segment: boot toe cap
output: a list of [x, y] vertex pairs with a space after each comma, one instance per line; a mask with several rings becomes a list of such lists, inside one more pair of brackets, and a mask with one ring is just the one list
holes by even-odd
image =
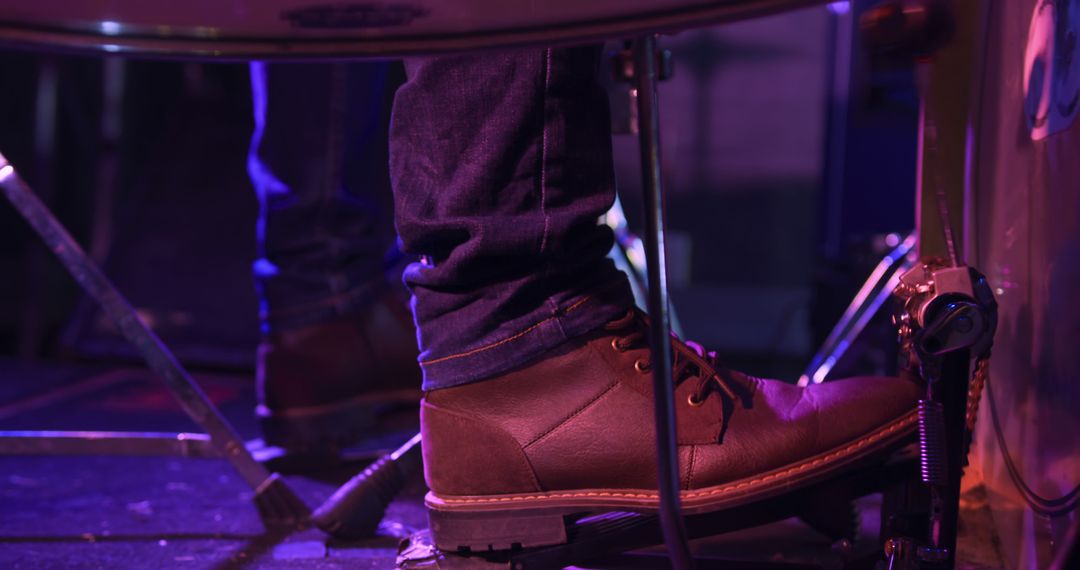
[[[695, 460], [688, 478], [691, 487], [716, 485], [796, 464], [841, 448], [846, 448], [904, 418], [914, 407], [922, 389], [912, 381], [883, 377], [862, 377], [830, 382], [802, 389], [783, 382], [763, 380], [753, 406], [749, 409], [735, 411], [728, 430], [719, 445], [695, 446]], [[873, 453], [873, 446], [867, 446], [862, 452]]]
[[810, 386], [806, 389], [804, 399], [810, 402], [819, 416], [818, 442], [823, 448], [841, 444], [871, 432], [910, 412], [915, 406], [922, 392], [920, 385], [908, 380], [894, 377], [858, 377]]

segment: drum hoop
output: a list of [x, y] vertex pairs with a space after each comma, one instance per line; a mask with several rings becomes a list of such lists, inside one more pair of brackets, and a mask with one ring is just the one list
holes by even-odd
[[29, 26], [0, 21], [0, 43], [18, 48], [137, 56], [159, 58], [232, 60], [268, 59], [378, 59], [537, 45], [555, 46], [631, 37], [648, 33], [671, 33], [687, 29], [746, 19], [826, 3], [827, 0], [757, 0], [753, 2], [692, 7], [677, 11], [579, 23], [568, 25], [503, 30], [474, 34], [419, 35], [378, 38], [321, 38], [317, 39], [243, 38], [164, 36], [148, 32], [108, 36], [86, 30], [59, 27]]

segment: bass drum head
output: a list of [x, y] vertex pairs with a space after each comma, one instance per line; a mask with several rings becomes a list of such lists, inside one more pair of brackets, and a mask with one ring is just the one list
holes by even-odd
[[[1080, 41], [1080, 0], [993, 0], [988, 3], [985, 55], [976, 125], [974, 220], [975, 263], [988, 277], [999, 301], [1000, 319], [990, 365], [990, 392], [984, 391], [975, 437], [973, 462], [982, 472], [1007, 568], [1048, 568], [1076, 512], [1068, 513], [1064, 501], [1080, 482], [1080, 248]], [[1006, 453], [1031, 493], [1026, 499], [1010, 475]], [[1033, 508], [1033, 494], [1061, 506]], [[994, 426], [995, 409], [1003, 446]]]
[[571, 43], [631, 36], [647, 32], [670, 31], [815, 4], [825, 0], [527, 0], [409, 0], [378, 2], [329, 2], [325, 0], [186, 0], [175, 2], [144, 0], [35, 0], [24, 2], [7, 1], [0, 9], [0, 42], [37, 47], [187, 57], [279, 58], [302, 57], [385, 57], [534, 44]]

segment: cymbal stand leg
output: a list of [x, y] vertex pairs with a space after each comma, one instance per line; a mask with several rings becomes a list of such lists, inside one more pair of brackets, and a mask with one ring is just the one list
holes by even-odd
[[214, 445], [255, 492], [255, 501], [267, 526], [292, 526], [304, 523], [309, 513], [307, 508], [277, 475], [271, 473], [251, 455], [234, 429], [209, 400], [167, 347], [141, 319], [113, 284], [20, 177], [4, 157], [0, 154], [0, 190], [79, 284], [96, 302], [162, 381], [185, 412], [210, 435]]

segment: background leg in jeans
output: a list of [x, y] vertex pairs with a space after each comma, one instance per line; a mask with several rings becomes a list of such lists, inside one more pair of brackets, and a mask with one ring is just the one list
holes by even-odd
[[393, 250], [392, 208], [387, 169], [387, 125], [390, 100], [397, 84], [393, 64], [252, 64], [251, 72], [256, 122], [248, 159], [249, 172], [259, 200], [258, 245], [254, 274], [260, 299], [264, 338], [258, 357], [259, 412], [267, 442], [292, 448], [342, 444], [354, 438], [371, 419], [367, 404], [373, 390], [414, 386], [418, 375], [414, 337], [407, 311], [398, 298], [395, 284], [388, 285], [385, 272], [387, 251]]

